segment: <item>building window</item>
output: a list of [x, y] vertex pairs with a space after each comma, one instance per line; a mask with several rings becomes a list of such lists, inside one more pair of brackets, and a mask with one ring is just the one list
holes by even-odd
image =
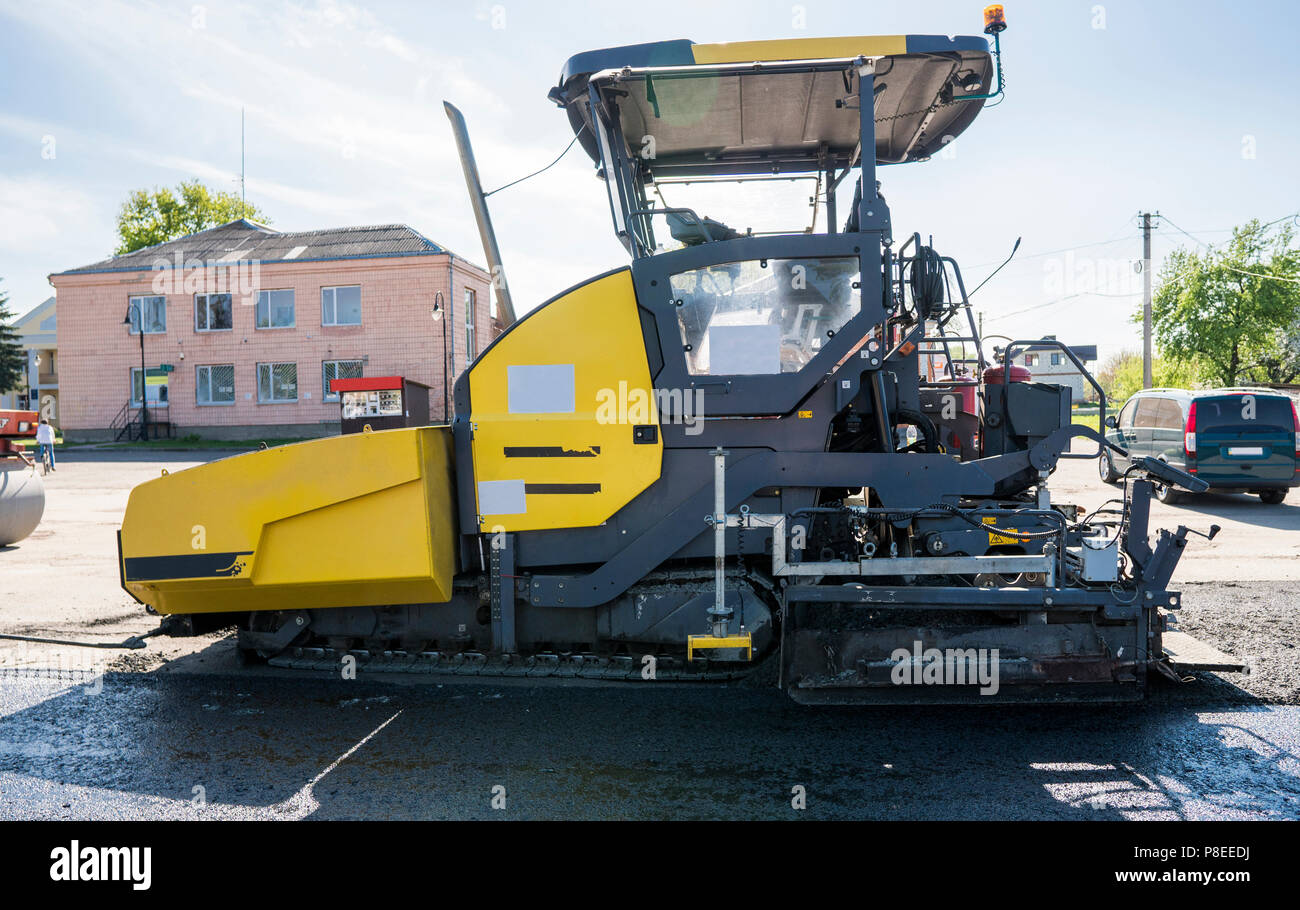
[[1059, 353], [1052, 353], [1050, 356], [1051, 360], [1051, 364], [1054, 366], [1062, 364], [1062, 355]]
[[294, 402], [298, 400], [297, 363], [285, 362], [283, 363], [257, 363], [257, 383], [259, 403]]
[[233, 330], [233, 315], [232, 296], [226, 292], [222, 294], [195, 294], [195, 330], [200, 332]]
[[329, 401], [338, 401], [339, 395], [331, 390], [330, 381], [334, 379], [353, 378], [360, 378], [363, 374], [363, 362], [359, 360], [332, 360], [322, 362], [323, 399]]
[[140, 329], [140, 312], [144, 312], [144, 334], [166, 333], [166, 298], [162, 296], [133, 296], [129, 299], [130, 325], [130, 334], [138, 334]]
[[295, 326], [295, 298], [293, 289], [259, 291], [256, 307], [255, 328], [262, 329], [291, 328]]
[[476, 327], [475, 323], [476, 311], [476, 292], [472, 289], [466, 287], [465, 292], [466, 324], [466, 348], [467, 352], [466, 363], [471, 363], [477, 355], [476, 340]]
[[196, 367], [196, 404], [205, 406], [210, 405], [233, 405], [235, 401], [235, 392], [234, 388], [235, 374], [233, 363], [220, 365], [202, 366]]
[[326, 287], [321, 289], [322, 326], [361, 325], [361, 294], [359, 285], [352, 286]]
[[1025, 357], [1025, 366], [1038, 366], [1038, 354], [1027, 354]]
[[[160, 369], [150, 368], [148, 372], [148, 382], [145, 387], [150, 408], [168, 406], [168, 375]], [[141, 407], [141, 368], [131, 368], [131, 398], [130, 407]]]

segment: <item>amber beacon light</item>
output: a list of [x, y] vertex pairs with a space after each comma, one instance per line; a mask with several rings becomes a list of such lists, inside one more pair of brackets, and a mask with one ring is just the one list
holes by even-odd
[[983, 31], [987, 34], [997, 34], [1007, 28], [1004, 9], [1001, 4], [993, 4], [984, 8], [983, 14], [985, 27]]

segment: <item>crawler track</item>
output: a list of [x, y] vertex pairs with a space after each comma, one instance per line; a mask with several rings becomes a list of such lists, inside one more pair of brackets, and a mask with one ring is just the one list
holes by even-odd
[[[403, 651], [340, 650], [320, 647], [292, 647], [266, 661], [274, 667], [339, 673], [345, 656], [353, 656], [358, 670], [374, 672], [527, 678], [572, 678], [617, 681], [644, 681], [642, 659], [628, 656], [602, 657], [598, 655], [546, 653], [525, 657], [493, 658], [478, 652], [445, 653], [433, 651], [415, 653]], [[762, 662], [740, 668], [712, 663], [704, 659], [688, 664], [678, 657], [656, 657], [653, 680], [658, 681], [684, 681], [715, 682], [741, 679], [756, 672]]]

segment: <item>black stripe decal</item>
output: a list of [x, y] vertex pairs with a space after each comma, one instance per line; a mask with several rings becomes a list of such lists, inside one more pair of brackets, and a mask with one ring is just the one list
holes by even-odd
[[221, 553], [196, 553], [192, 554], [127, 558], [123, 560], [124, 581], [150, 581], [189, 578], [222, 577], [239, 576], [246, 567], [244, 557], [252, 555], [253, 550]]
[[119, 528], [116, 533], [117, 551], [117, 558], [119, 573], [119, 581], [121, 588], [139, 604], [145, 604], [136, 595], [127, 588], [122, 552], [121, 537], [121, 529]]
[[504, 457], [596, 457], [600, 452], [600, 446], [591, 446], [585, 449], [566, 449], [560, 446], [508, 446], [504, 448]]
[[525, 483], [525, 494], [591, 494], [601, 492], [601, 485], [597, 483]]

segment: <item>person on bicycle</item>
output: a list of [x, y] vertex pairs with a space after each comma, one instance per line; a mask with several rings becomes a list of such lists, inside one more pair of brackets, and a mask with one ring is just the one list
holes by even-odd
[[36, 441], [38, 445], [38, 451], [43, 460], [48, 455], [49, 470], [55, 470], [54, 440], [55, 436], [53, 428], [46, 419], [42, 418], [39, 423], [36, 434]]

